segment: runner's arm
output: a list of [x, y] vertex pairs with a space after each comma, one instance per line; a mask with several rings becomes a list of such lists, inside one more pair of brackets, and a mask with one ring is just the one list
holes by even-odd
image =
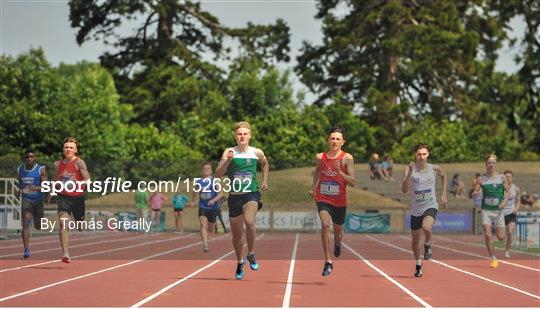
[[499, 209], [501, 210], [505, 208], [507, 204], [510, 193], [508, 181], [505, 175], [501, 175], [503, 180], [503, 184], [505, 192], [503, 200], [501, 204], [499, 205]]
[[[48, 179], [46, 172], [46, 167], [44, 166], [42, 166], [40, 170], [40, 176], [41, 182], [47, 181]], [[46, 196], [50, 195], [49, 194], [49, 192], [44, 192], [43, 194]], [[41, 190], [41, 185], [37, 187]]]
[[471, 195], [472, 195], [474, 199], [475, 198], [480, 194], [480, 190], [482, 185], [482, 178], [480, 177], [477, 182], [473, 191]]
[[79, 158], [76, 163], [79, 170], [83, 179], [81, 180], [84, 182], [90, 179], [90, 177], [85, 161]]
[[268, 161], [266, 157], [261, 149], [256, 149], [256, 151], [255, 152], [261, 165], [262, 175], [262, 180], [261, 189], [264, 191], [268, 190], [268, 183], [269, 165]]
[[58, 180], [58, 170], [60, 162], [61, 161], [55, 161], [54, 164], [55, 168], [55, 172], [54, 175], [53, 180]]
[[220, 178], [224, 176], [231, 161], [232, 161], [232, 157], [228, 157], [229, 152], [231, 152], [233, 148], [226, 148], [223, 153], [220, 161], [215, 171], [215, 177]]
[[192, 195], [192, 201], [187, 203], [190, 205], [190, 207], [194, 207], [199, 204], [199, 193], [194, 191], [192, 187], [191, 197]]
[[410, 162], [408, 166], [406, 166], [404, 172], [404, 176], [401, 187], [403, 193], [407, 193], [409, 191], [411, 175], [413, 170], [414, 164], [413, 162]]
[[218, 193], [216, 197], [215, 197], [210, 201], [214, 201], [213, 202], [212, 204], [216, 204], [215, 203], [220, 201], [223, 197], [224, 195], [222, 190], [220, 186], [219, 188], [220, 189], [215, 191]]
[[437, 173], [440, 178], [441, 178], [442, 183], [442, 187], [441, 200], [443, 204], [443, 207], [447, 208], [446, 207], [448, 203], [447, 196], [447, 186], [448, 188], [447, 181], [448, 183], [447, 175], [441, 167], [437, 165], [434, 165], [434, 169]]
[[338, 169], [338, 173], [339, 173], [341, 177], [343, 177], [346, 182], [349, 186], [353, 187], [357, 184], [356, 183], [354, 168], [354, 159], [352, 155], [348, 154], [346, 154], [343, 160], [345, 162], [346, 172], [347, 173], [344, 172], [340, 169]]

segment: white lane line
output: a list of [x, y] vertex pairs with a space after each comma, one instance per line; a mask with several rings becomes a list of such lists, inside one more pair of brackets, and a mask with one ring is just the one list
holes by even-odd
[[[461, 250], [452, 248], [437, 244], [432, 243], [431, 246], [434, 247], [441, 248], [450, 251], [463, 254], [480, 258], [489, 260], [490, 258], [488, 257], [472, 253], [463, 251]], [[499, 263], [501, 263], [513, 266], [530, 270], [538, 272], [540, 272], [540, 269], [535, 268], [515, 263], [506, 261], [507, 260], [498, 260]], [[404, 236], [398, 236], [401, 238], [409, 240], [411, 239]]]
[[[522, 290], [509, 285], [504, 284], [494, 280], [478, 275], [474, 273], [463, 270], [440, 261], [433, 259], [429, 260], [433, 262], [454, 270], [458, 271], [483, 280], [492, 283], [512, 290], [534, 298], [540, 300], [540, 296]], [[366, 236], [368, 238], [395, 249], [412, 254], [412, 251], [408, 250], [376, 238], [371, 236]]]
[[[449, 242], [456, 243], [468, 246], [479, 247], [485, 248], [485, 245], [457, 240], [442, 236], [438, 235], [433, 235], [432, 238], [436, 238], [444, 240]], [[518, 250], [511, 249], [510, 251], [512, 252], [521, 254], [526, 255], [540, 257], [540, 254], [535, 253], [531, 252], [525, 252]], [[503, 249], [495, 248], [495, 250], [502, 251], [500, 252], [504, 251]]]
[[[195, 243], [178, 248], [162, 252], [133, 261], [125, 263], [104, 269], [64, 280], [53, 283], [19, 293], [6, 297], [0, 299], [0, 302], [2, 302], [36, 292], [42, 290], [55, 286], [69, 282], [84, 278], [105, 272], [127, 266], [146, 260], [178, 251], [192, 247], [197, 245], [201, 245], [203, 243], [200, 241]], [[209, 240], [212, 241], [223, 238], [228, 235], [223, 235], [223, 236]]]
[[381, 275], [391, 282], [397, 286], [407, 294], [423, 306], [427, 308], [432, 308], [432, 306], [428, 303], [418, 296], [401, 284], [374, 265], [360, 254], [345, 243], [342, 243], [345, 247], [355, 255], [362, 261]]
[[[72, 256], [71, 259], [75, 259], [88, 256], [101, 254], [111, 252], [127, 249], [150, 244], [158, 243], [186, 238], [196, 234], [189, 234], [176, 237], [172, 237], [164, 239], [147, 242], [132, 245], [123, 247], [116, 248], [107, 250], [92, 252], [80, 255]], [[8, 271], [18, 270], [21, 269], [48, 264], [58, 262], [60, 262], [59, 258], [54, 260], [51, 260], [43, 262], [26, 265], [17, 267], [4, 269], [0, 270], [0, 273]], [[146, 236], [142, 236], [144, 237], [139, 238], [146, 238]]]
[[[180, 279], [161, 289], [155, 293], [147, 297], [133, 305], [129, 308], [137, 308], [143, 305], [156, 298], [167, 291], [180, 284], [195, 276], [201, 272], [211, 267], [228, 256], [234, 253], [234, 250], [232, 250], [212, 262], [190, 274], [181, 279]], [[258, 240], [264, 236], [264, 233], [255, 239]]]
[[297, 233], [295, 238], [295, 242], [293, 248], [292, 256], [291, 258], [290, 265], [287, 282], [286, 289], [284, 296], [282, 307], [283, 308], [289, 308], [293, 282], [293, 278], [295, 263], [298, 244], [299, 238], [299, 234]]
[[[122, 239], [104, 240], [102, 240], [86, 243], [70, 246], [69, 245], [69, 249], [74, 248], [83, 247], [91, 245], [106, 243], [115, 242], [132, 239], [136, 239], [138, 237], [132, 237], [132, 235], [128, 235], [131, 237], [120, 238]], [[46, 252], [53, 251], [57, 251], [60, 249], [57, 247], [53, 248], [34, 251], [32, 251], [32, 254]], [[14, 253], [12, 254], [8, 254], [0, 256], [0, 258], [3, 258], [15, 256], [19, 256], [22, 254], [18, 253]]]
[[[59, 243], [58, 236], [57, 234], [55, 238], [55, 240], [44, 241], [40, 241], [43, 239], [42, 238], [34, 237], [30, 237], [30, 247], [40, 246], [45, 244], [54, 243]], [[75, 237], [71, 238], [70, 236], [70, 241], [77, 241], [84, 240], [84, 241], [92, 239], [101, 238], [107, 238], [106, 235], [96, 235], [98, 236], [84, 237]], [[0, 250], [15, 248], [23, 248], [23, 245], [22, 240], [18, 240], [19, 244], [15, 245], [7, 246], [0, 246]]]

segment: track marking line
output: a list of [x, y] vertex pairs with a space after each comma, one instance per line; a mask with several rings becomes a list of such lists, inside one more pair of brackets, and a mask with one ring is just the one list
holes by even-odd
[[[464, 251], [457, 249], [452, 248], [437, 244], [430, 244], [434, 247], [441, 248], [450, 251], [480, 258], [490, 260], [490, 258], [485, 256], [480, 255]], [[530, 270], [538, 272], [540, 272], [540, 269], [535, 268], [503, 260], [498, 260], [498, 262], [501, 263]], [[411, 239], [404, 236], [399, 236], [400, 238], [409, 240]]]
[[[184, 282], [216, 264], [228, 256], [234, 253], [236, 251], [232, 250], [227, 253], [203, 267], [200, 268], [194, 272], [172, 283], [138, 302], [129, 308], [137, 308], [145, 304], [171, 289], [176, 286]], [[258, 240], [264, 236], [264, 233], [255, 239]]]
[[[71, 260], [87, 256], [96, 255], [111, 252], [127, 249], [150, 244], [158, 243], [187, 238], [196, 234], [188, 234], [177, 237], [172, 237], [164, 239], [147, 242], [132, 245], [128, 246], [105, 250], [102, 251], [92, 252], [80, 255], [72, 256]], [[49, 264], [51, 263], [60, 262], [60, 260], [57, 259], [44, 262], [31, 264], [17, 267], [4, 269], [0, 270], [0, 273], [8, 271], [18, 270], [31, 267]], [[145, 238], [144, 236], [140, 238]], [[133, 239], [138, 239], [137, 237]]]
[[[198, 242], [178, 248], [162, 252], [140, 259], [111, 267], [83, 275], [78, 276], [57, 282], [22, 292], [6, 297], [0, 299], [0, 303], [1, 302], [29, 294], [55, 286], [69, 282], [88, 277], [108, 271], [127, 266], [146, 260], [156, 257], [185, 249], [202, 244], [199, 240]], [[222, 238], [228, 235], [224, 235], [209, 241], [213, 241]]]
[[[540, 300], [540, 296], [522, 290], [509, 285], [504, 284], [494, 280], [481, 276], [471, 272], [460, 269], [443, 262], [439, 261], [435, 259], [429, 259], [433, 262], [454, 270], [458, 271], [491, 283], [504, 287], [523, 294], [534, 298]], [[371, 236], [365, 236], [368, 238], [395, 249], [412, 254], [412, 251], [408, 250]]]
[[368, 265], [369, 267], [373, 269], [385, 278], [397, 286], [403, 291], [423, 306], [427, 308], [432, 308], [432, 306], [428, 303], [418, 296], [401, 284], [374, 265], [366, 259], [359, 253], [346, 244], [342, 242], [343, 245], [356, 256], [362, 261]]
[[[456, 240], [446, 237], [438, 235], [433, 235], [432, 238], [437, 238], [445, 240], [449, 242], [451, 242], [469, 246], [486, 248], [485, 247], [485, 245], [481, 244]], [[525, 252], [513, 249], [509, 250], [512, 252], [521, 254], [526, 255], [540, 257], [540, 254], [535, 253], [531, 252]], [[494, 249], [503, 252], [504, 250], [502, 249], [496, 248]]]
[[[108, 240], [104, 241], [104, 239], [100, 241], [97, 241], [70, 246], [69, 247], [70, 249], [73, 248], [83, 247], [96, 244], [107, 243], [122, 241], [123, 240], [135, 239], [138, 237], [131, 237], [133, 235], [129, 235], [130, 237], [127, 237], [119, 239]], [[38, 253], [47, 252], [58, 250], [58, 246], [54, 248], [45, 249], [34, 251], [32, 251], [32, 254]], [[14, 256], [19, 256], [22, 254], [18, 253], [12, 253], [14, 254], [9, 254], [0, 256], [0, 258], [4, 258]]]
[[295, 241], [291, 258], [287, 281], [286, 289], [283, 300], [282, 308], [289, 308], [293, 282], [293, 278], [295, 263], [298, 244], [299, 238], [299, 234], [297, 233], [295, 237]]
[[[59, 242], [58, 237], [58, 235], [56, 235], [56, 239], [42, 242], [39, 242], [40, 238], [36, 238], [30, 237], [31, 246], [33, 247], [51, 243], [57, 243]], [[81, 237], [70, 238], [70, 241], [75, 241], [84, 240], [84, 241], [92, 239], [102, 238], [106, 238], [107, 235], [99, 235], [97, 236], [85, 237], [81, 238]], [[22, 248], [23, 246], [22, 240], [18, 240], [19, 244], [15, 245], [5, 246], [0, 246], [0, 249], [4, 250], [5, 249], [18, 248]]]

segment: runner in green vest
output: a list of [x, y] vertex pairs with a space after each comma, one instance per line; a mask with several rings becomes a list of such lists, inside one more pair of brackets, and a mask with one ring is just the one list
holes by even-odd
[[[233, 245], [237, 259], [237, 267], [235, 276], [238, 281], [244, 278], [244, 266], [246, 262], [243, 258], [242, 249], [243, 251], [242, 237], [244, 226], [246, 226], [246, 237], [248, 250], [247, 257], [251, 270], [258, 270], [260, 267], [256, 260], [254, 252], [256, 234], [255, 219], [257, 211], [262, 207], [260, 189], [264, 191], [268, 190], [267, 178], [269, 171], [269, 164], [262, 150], [248, 145], [251, 137], [251, 127], [249, 123], [245, 122], [238, 122], [235, 127], [235, 138], [238, 146], [227, 148], [223, 153], [221, 160], [215, 171], [216, 177], [221, 177], [225, 175], [228, 177], [222, 183], [223, 191], [229, 192], [228, 205]], [[256, 173], [258, 161], [260, 163], [262, 172], [262, 181], [259, 186]]]
[[480, 179], [472, 195], [475, 197], [482, 193], [483, 197], [481, 206], [482, 228], [483, 226], [485, 244], [489, 255], [491, 259], [490, 267], [495, 268], [499, 265], [495, 255], [494, 247], [492, 241], [493, 236], [492, 229], [492, 225], [495, 229], [495, 234], [498, 239], [503, 241], [505, 232], [505, 226], [503, 210], [507, 206], [509, 187], [506, 176], [498, 173], [495, 169], [497, 161], [496, 155], [492, 154], [486, 158], [486, 173]]

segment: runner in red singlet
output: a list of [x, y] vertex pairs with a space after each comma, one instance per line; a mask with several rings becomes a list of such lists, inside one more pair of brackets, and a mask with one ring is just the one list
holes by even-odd
[[356, 184], [354, 169], [354, 160], [352, 155], [344, 152], [341, 148], [345, 142], [345, 138], [344, 129], [340, 127], [334, 127], [329, 130], [328, 139], [329, 151], [317, 154], [316, 158], [317, 162], [317, 167], [315, 171], [312, 187], [308, 194], [314, 197], [317, 205], [317, 209], [322, 225], [321, 232], [321, 236], [324, 253], [326, 258], [322, 274], [324, 276], [329, 276], [333, 268], [331, 253], [330, 249], [332, 240], [330, 230], [331, 223], [333, 223], [334, 237], [334, 256], [338, 258], [341, 254], [341, 244], [343, 237], [343, 225], [345, 218], [347, 204], [346, 189], [347, 184], [352, 187]]
[[64, 182], [67, 190], [62, 191], [57, 195], [60, 240], [63, 253], [62, 262], [67, 263], [71, 262], [68, 250], [69, 246], [69, 229], [67, 224], [71, 214], [76, 221], [84, 221], [85, 213], [85, 200], [84, 196], [85, 186], [81, 184], [79, 191], [79, 187], [72, 187], [79, 182], [83, 182], [90, 179], [86, 164], [82, 159], [76, 156], [78, 149], [78, 142], [74, 137], [69, 137], [64, 140], [63, 149], [64, 159], [55, 162], [56, 171], [55, 174], [55, 180]]

